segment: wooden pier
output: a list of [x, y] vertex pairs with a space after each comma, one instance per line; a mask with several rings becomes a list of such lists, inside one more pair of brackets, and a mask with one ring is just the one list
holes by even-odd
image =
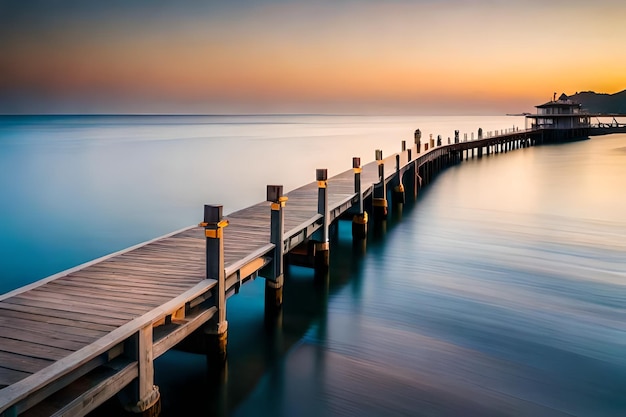
[[328, 268], [329, 226], [340, 219], [353, 220], [353, 239], [367, 239], [367, 226], [385, 221], [388, 202], [401, 206], [407, 197], [412, 198], [442, 170], [465, 159], [506, 152], [540, 143], [550, 134], [543, 130], [511, 131], [479, 133], [475, 140], [461, 139], [457, 133], [454, 139], [424, 139], [416, 130], [413, 144], [402, 143], [400, 152], [384, 158], [381, 151], [376, 151], [376, 160], [362, 166], [359, 158], [353, 158], [351, 169], [328, 179], [326, 169], [317, 170], [314, 182], [284, 194], [281, 185], [267, 185], [267, 201], [224, 216], [220, 205], [205, 206], [203, 221], [199, 224], [101, 258], [0, 296], [0, 416], [84, 415], [117, 394], [129, 411], [158, 413], [159, 390], [154, 384], [153, 360], [192, 335], [203, 337], [209, 359], [218, 363], [226, 358], [227, 332], [226, 299], [238, 292], [245, 283], [260, 276], [266, 279], [266, 311], [276, 311], [282, 304], [283, 266], [289, 252], [317, 268]]

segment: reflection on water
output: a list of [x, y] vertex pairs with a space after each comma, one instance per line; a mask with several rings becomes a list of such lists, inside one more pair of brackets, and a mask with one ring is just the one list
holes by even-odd
[[[327, 287], [315, 283], [312, 270], [288, 267], [283, 311], [269, 332], [263, 317], [263, 280], [257, 279], [228, 301], [229, 359], [223, 382], [216, 386], [203, 356], [171, 351], [156, 362], [156, 378], [162, 392], [164, 415], [301, 416], [335, 415], [384, 416], [626, 416], [626, 262], [626, 199], [622, 189], [626, 171], [626, 135], [615, 135], [563, 145], [530, 148], [468, 161], [443, 172], [400, 217], [392, 214], [384, 232], [372, 233], [365, 249], [352, 247], [349, 224], [340, 224], [331, 248], [331, 269]], [[282, 168], [264, 178], [265, 164], [253, 164], [260, 152], [292, 157], [304, 166], [311, 157], [310, 174], [325, 155], [316, 155], [314, 143], [330, 136], [340, 145], [334, 173], [346, 169], [360, 135], [368, 152], [381, 146], [375, 133], [368, 137], [359, 120], [350, 120], [351, 125], [317, 120], [303, 127], [287, 117], [266, 132], [256, 123], [252, 132], [241, 123], [222, 121], [224, 132], [202, 140], [200, 123], [187, 130], [179, 124], [165, 124], [160, 141], [138, 138], [110, 142], [102, 138], [90, 149], [78, 140], [62, 145], [27, 149], [15, 139], [1, 137], [0, 169], [21, 177], [0, 176], [1, 189], [12, 196], [11, 204], [3, 204], [0, 213], [14, 222], [0, 222], [4, 264], [32, 246], [42, 245], [68, 262], [109, 249], [193, 223], [206, 196], [197, 197], [197, 190], [207, 186], [207, 194], [230, 200], [232, 209], [264, 199], [262, 195], [234, 195], [211, 188], [209, 163], [230, 174], [232, 190], [264, 188]], [[389, 153], [416, 127], [426, 126], [426, 120], [369, 119], [366, 126], [380, 133], [391, 125], [404, 123], [404, 134], [391, 137]], [[255, 184], [229, 167], [239, 161], [255, 169]], [[94, 414], [110, 415], [120, 412], [112, 402]], [[21, 267], [9, 280], [39, 273]], [[312, 181], [308, 174], [297, 174], [293, 186]], [[49, 233], [42, 236], [28, 225], [33, 219]], [[229, 154], [228, 158], [212, 157], [216, 149]], [[125, 239], [106, 235], [129, 232]], [[97, 233], [85, 234], [83, 227], [94, 228]], [[43, 208], [34, 216], [29, 207]], [[177, 134], [183, 142], [166, 139]], [[119, 199], [119, 186], [128, 200]], [[474, 128], [485, 121], [477, 117]], [[297, 140], [300, 131], [307, 139]]]
[[[624, 355], [626, 307], [626, 225], [624, 197], [615, 186], [615, 176], [626, 174], [625, 158], [613, 151], [626, 143], [626, 135], [558, 146], [529, 149], [462, 164], [443, 173], [411, 210], [404, 210], [402, 222], [390, 225], [383, 241], [371, 243], [356, 269], [332, 270], [331, 282], [351, 275], [346, 284], [330, 295], [327, 312], [316, 319], [301, 341], [265, 375], [250, 397], [232, 412], [236, 416], [258, 415], [299, 416], [331, 415], [502, 416], [620, 416], [626, 414], [626, 359]], [[334, 262], [350, 256], [350, 247], [335, 251]], [[596, 165], [588, 166], [589, 154]]]

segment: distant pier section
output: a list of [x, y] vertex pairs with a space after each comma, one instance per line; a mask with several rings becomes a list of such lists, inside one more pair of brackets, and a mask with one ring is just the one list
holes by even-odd
[[266, 201], [224, 216], [221, 205], [206, 205], [199, 224], [93, 261], [0, 296], [0, 416], [85, 415], [116, 394], [127, 410], [146, 415], [159, 415], [160, 393], [154, 382], [154, 359], [183, 342], [207, 354], [209, 363], [218, 368], [226, 362], [228, 336], [227, 299], [242, 290], [246, 283], [258, 278], [265, 278], [265, 314], [270, 320], [280, 311], [283, 300], [284, 270], [289, 263], [312, 267], [315, 279], [327, 284], [332, 229], [340, 220], [352, 222], [352, 239], [363, 246], [372, 230], [383, 226], [390, 210], [398, 210], [409, 200], [413, 200], [443, 169], [469, 159], [504, 153], [531, 146], [602, 134], [626, 132], [624, 124], [591, 125], [593, 115], [582, 113], [579, 106], [562, 97], [538, 107], [538, 114], [526, 116], [527, 128], [463, 134], [456, 130], [453, 138], [424, 137], [419, 129], [415, 131], [412, 142], [401, 141], [398, 153], [387, 156], [376, 149], [373, 161], [362, 165], [360, 156], [353, 157], [350, 169], [330, 178], [325, 168], [317, 169], [310, 183], [286, 193], [280, 184], [266, 185]]

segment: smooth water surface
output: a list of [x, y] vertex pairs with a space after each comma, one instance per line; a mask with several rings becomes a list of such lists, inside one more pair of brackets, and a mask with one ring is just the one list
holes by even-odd
[[[622, 190], [626, 175], [626, 135], [614, 135], [555, 146], [534, 147], [472, 160], [446, 170], [401, 212], [393, 211], [384, 230], [372, 231], [366, 246], [352, 246], [349, 223], [341, 224], [332, 241], [329, 285], [306, 268], [288, 267], [282, 315], [268, 329], [263, 316], [263, 279], [257, 279], [228, 301], [229, 357], [226, 373], [216, 380], [207, 370], [204, 356], [172, 351], [157, 360], [156, 377], [163, 398], [163, 415], [302, 416], [619, 416], [626, 415], [626, 196]], [[378, 148], [389, 154], [399, 149], [401, 139], [411, 143], [414, 129], [448, 138], [456, 128], [464, 132], [507, 128], [524, 123], [515, 118], [453, 117], [278, 116], [180, 117], [131, 117], [3, 118], [0, 127], [0, 233], [2, 292], [102, 255], [199, 221], [204, 203], [223, 203], [227, 212], [264, 200], [265, 184], [282, 182], [288, 190], [313, 180], [315, 168], [327, 167], [332, 175], [350, 168], [352, 155], [369, 162]], [[94, 414], [107, 415], [121, 413], [114, 401]]]
[[297, 345], [265, 375], [249, 399], [236, 409], [234, 416], [254, 415], [255, 410], [266, 410], [263, 415], [462, 416], [620, 416], [626, 414], [626, 215], [626, 201], [620, 187], [626, 175], [626, 134], [561, 145], [526, 149], [463, 163], [443, 173], [410, 210], [404, 210], [402, 220], [390, 226], [384, 238], [368, 245], [366, 255], [353, 261], [353, 270], [331, 272], [331, 283], [350, 277], [346, 284], [329, 296], [328, 305]]

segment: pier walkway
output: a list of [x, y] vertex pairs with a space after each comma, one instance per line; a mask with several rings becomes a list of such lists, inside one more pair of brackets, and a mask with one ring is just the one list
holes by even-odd
[[153, 408], [159, 399], [158, 387], [154, 386], [153, 360], [196, 332], [207, 336], [207, 350], [219, 361], [225, 358], [227, 329], [226, 299], [239, 291], [243, 284], [262, 275], [266, 280], [266, 308], [281, 308], [284, 255], [301, 251], [318, 267], [328, 267], [328, 227], [340, 218], [353, 219], [354, 239], [367, 238], [368, 211], [376, 223], [385, 218], [388, 196], [401, 205], [407, 193], [414, 197], [440, 170], [465, 159], [507, 151], [539, 143], [543, 131], [511, 131], [485, 135], [474, 141], [461, 141], [457, 136], [452, 143], [422, 139], [416, 130], [415, 143], [408, 149], [403, 141], [401, 151], [384, 159], [378, 150], [375, 161], [361, 166], [359, 157], [353, 159], [353, 168], [328, 179], [324, 169], [316, 171], [316, 181], [282, 195], [282, 186], [268, 186], [268, 200], [222, 217], [221, 206], [205, 206], [205, 217], [202, 223], [101, 258], [0, 296], [0, 416], [84, 415], [118, 393], [130, 411], [144, 412]]

